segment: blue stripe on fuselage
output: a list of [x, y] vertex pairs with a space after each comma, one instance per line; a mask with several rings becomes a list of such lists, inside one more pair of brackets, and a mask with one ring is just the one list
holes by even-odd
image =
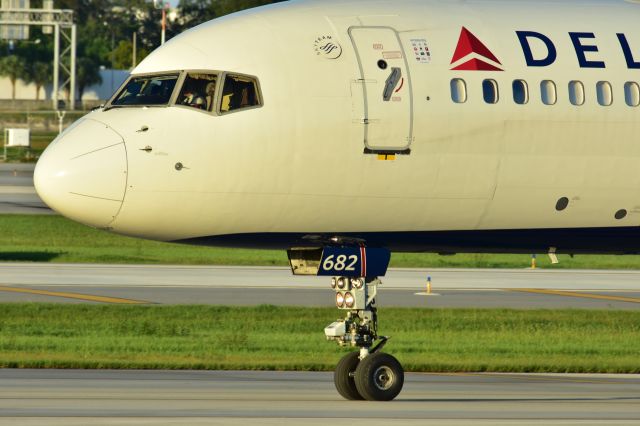
[[333, 234], [321, 233], [255, 233], [208, 236], [174, 241], [182, 244], [242, 248], [287, 249], [293, 247], [302, 247], [330, 245], [331, 238], [337, 236], [347, 240], [363, 240], [368, 247], [384, 247], [396, 252], [481, 253], [534, 253], [547, 252], [550, 247], [555, 247], [557, 253], [609, 254], [640, 254], [640, 227], [604, 227], [598, 228], [521, 229], [504, 230], [438, 231], [382, 232], [362, 232]]

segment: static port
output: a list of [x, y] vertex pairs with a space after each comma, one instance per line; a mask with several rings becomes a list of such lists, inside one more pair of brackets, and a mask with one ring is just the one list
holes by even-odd
[[616, 218], [614, 219], [620, 220], [626, 217], [627, 213], [628, 212], [624, 209], [621, 209], [617, 211], [614, 216]]
[[560, 211], [565, 210], [569, 203], [569, 199], [567, 197], [563, 197], [557, 200], [556, 207], [555, 207], [557, 211]]

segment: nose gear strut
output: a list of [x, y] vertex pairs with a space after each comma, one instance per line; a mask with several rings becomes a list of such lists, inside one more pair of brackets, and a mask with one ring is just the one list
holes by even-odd
[[346, 318], [337, 320], [325, 328], [325, 334], [328, 340], [336, 341], [339, 345], [359, 348], [359, 352], [352, 352], [344, 356], [338, 364], [334, 373], [334, 382], [337, 390], [345, 399], [358, 400], [386, 401], [394, 399], [402, 389], [404, 378], [404, 371], [396, 358], [380, 351], [387, 342], [388, 336], [378, 336], [378, 320], [375, 299], [377, 295], [377, 289], [381, 282], [377, 277], [361, 277], [357, 278], [341, 277], [333, 277], [331, 286], [336, 290], [336, 307], [347, 311]]

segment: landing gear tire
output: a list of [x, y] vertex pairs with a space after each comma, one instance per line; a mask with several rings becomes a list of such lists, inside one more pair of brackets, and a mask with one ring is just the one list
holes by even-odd
[[351, 352], [343, 357], [338, 363], [334, 372], [334, 384], [339, 394], [347, 400], [364, 400], [363, 396], [357, 391], [355, 380], [355, 372], [360, 362], [359, 357], [359, 352]]
[[358, 394], [363, 398], [370, 401], [388, 401], [392, 400], [399, 394], [402, 389], [404, 381], [404, 372], [402, 367], [395, 357], [378, 351], [367, 356], [358, 364], [355, 374], [355, 383]]

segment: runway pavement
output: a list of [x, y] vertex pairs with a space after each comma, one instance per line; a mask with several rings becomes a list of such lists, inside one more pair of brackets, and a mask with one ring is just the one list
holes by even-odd
[[[334, 294], [326, 277], [293, 277], [288, 268], [248, 267], [115, 265], [94, 265], [35, 263], [0, 263], [0, 302], [38, 301], [76, 303], [131, 303], [251, 305], [264, 304], [310, 306], [332, 306]], [[588, 271], [552, 270], [391, 269], [383, 280], [378, 299], [378, 306], [450, 307], [561, 308], [640, 309], [640, 271]], [[427, 291], [427, 277], [431, 277], [431, 295]]]
[[0, 214], [55, 214], [52, 210], [47, 207], [38, 196], [33, 185], [33, 172], [36, 164], [31, 163], [0, 163]]
[[0, 424], [77, 425], [116, 424], [259, 424], [365, 424], [369, 425], [440, 424], [452, 425], [535, 424], [561, 424], [636, 425], [640, 423], [640, 375], [552, 375], [530, 374], [407, 374], [404, 390], [394, 402], [350, 402], [341, 399], [333, 388], [332, 373], [294, 372], [183, 371], [87, 371], [64, 370], [0, 370]]

